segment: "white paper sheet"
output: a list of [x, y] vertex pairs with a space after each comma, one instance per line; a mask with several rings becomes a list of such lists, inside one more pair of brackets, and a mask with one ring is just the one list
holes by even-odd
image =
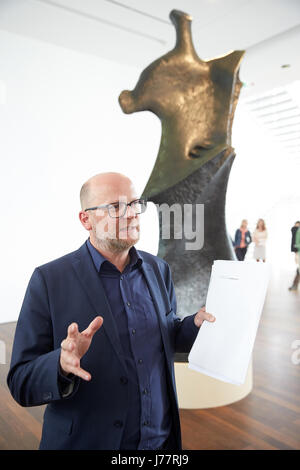
[[212, 323], [204, 321], [199, 331], [196, 339], [188, 357], [189, 368], [223, 381], [238, 385], [242, 385], [245, 381], [266, 294], [270, 271], [267, 263], [252, 261], [232, 261], [218, 260], [213, 263], [206, 303], [206, 311], [216, 316], [216, 321]]

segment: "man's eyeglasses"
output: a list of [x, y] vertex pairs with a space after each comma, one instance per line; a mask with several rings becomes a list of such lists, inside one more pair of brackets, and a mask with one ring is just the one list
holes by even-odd
[[146, 199], [138, 199], [128, 203], [120, 201], [121, 202], [112, 203], [105, 205], [96, 206], [88, 208], [85, 209], [85, 211], [101, 209], [107, 209], [110, 216], [110, 217], [115, 218], [120, 218], [125, 216], [127, 210], [127, 206], [130, 206], [136, 214], [140, 214], [146, 211], [147, 203]]

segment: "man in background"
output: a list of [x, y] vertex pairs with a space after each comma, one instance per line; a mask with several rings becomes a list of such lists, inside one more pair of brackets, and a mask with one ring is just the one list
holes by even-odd
[[289, 288], [289, 290], [293, 291], [298, 289], [298, 286], [300, 278], [299, 266], [300, 260], [299, 254], [300, 248], [300, 243], [297, 244], [296, 240], [296, 236], [299, 231], [300, 223], [300, 221], [297, 221], [291, 229], [292, 234], [291, 243], [291, 251], [295, 253], [295, 261], [297, 266], [296, 271], [296, 273], [292, 284]]

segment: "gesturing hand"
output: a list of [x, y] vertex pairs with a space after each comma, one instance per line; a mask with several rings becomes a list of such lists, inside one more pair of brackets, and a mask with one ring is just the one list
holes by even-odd
[[91, 380], [91, 375], [86, 371], [80, 367], [80, 360], [89, 348], [93, 337], [95, 333], [103, 324], [103, 319], [101, 316], [97, 316], [89, 325], [85, 330], [80, 333], [78, 330], [78, 326], [75, 322], [68, 326], [67, 337], [62, 341], [61, 346], [60, 365], [64, 375], [71, 373], [87, 381]]
[[210, 322], [213, 322], [217, 319], [211, 314], [206, 312], [206, 308], [204, 307], [202, 307], [197, 313], [194, 318], [194, 322], [197, 327], [200, 327], [202, 324], [204, 320], [206, 320]]

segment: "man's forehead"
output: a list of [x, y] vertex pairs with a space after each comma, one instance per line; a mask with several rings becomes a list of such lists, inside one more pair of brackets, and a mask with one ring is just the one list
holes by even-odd
[[139, 197], [133, 187], [125, 188], [120, 187], [120, 188], [107, 185], [103, 186], [99, 185], [96, 185], [91, 188], [91, 197], [94, 199], [100, 199], [102, 204], [113, 202], [123, 201], [128, 202], [135, 199]]

